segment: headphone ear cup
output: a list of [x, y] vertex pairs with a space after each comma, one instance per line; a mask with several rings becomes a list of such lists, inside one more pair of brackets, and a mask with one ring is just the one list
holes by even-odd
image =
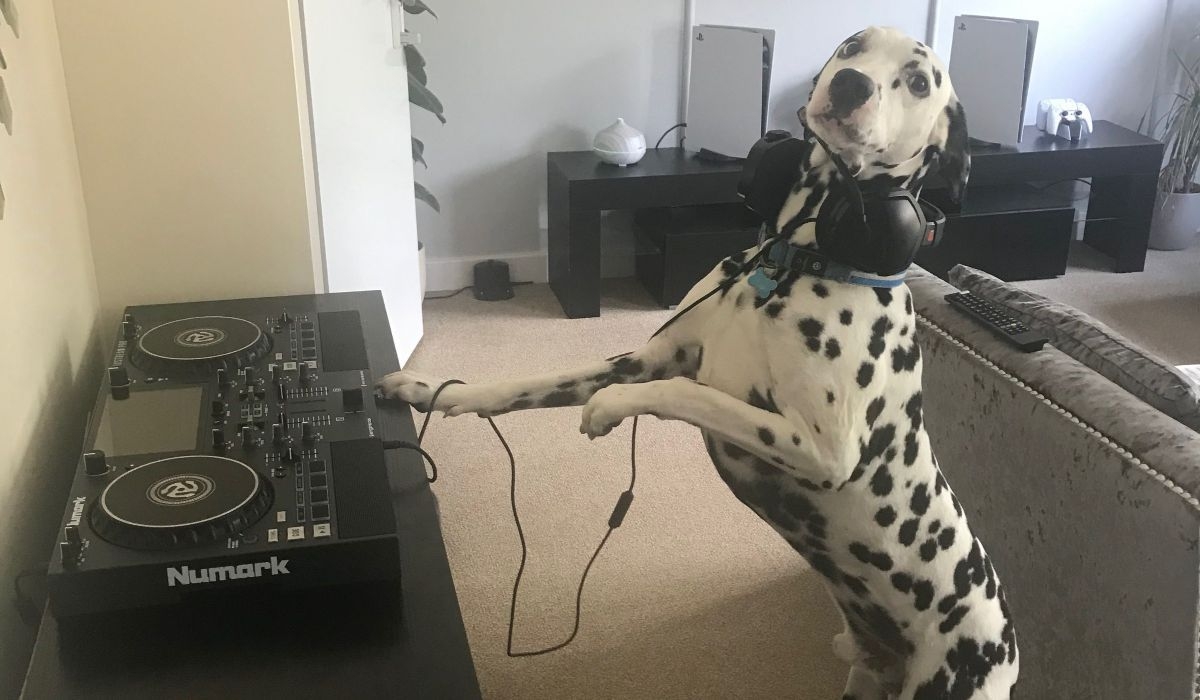
[[925, 217], [915, 197], [908, 190], [896, 189], [879, 198], [870, 200], [866, 206], [867, 216], [873, 238], [864, 249], [872, 259], [873, 267], [870, 271], [883, 275], [897, 274], [904, 271], [911, 263], [923, 241], [926, 224]]

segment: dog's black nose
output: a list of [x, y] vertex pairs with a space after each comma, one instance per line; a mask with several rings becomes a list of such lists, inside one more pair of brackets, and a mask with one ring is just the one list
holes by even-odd
[[829, 89], [832, 111], [835, 116], [843, 117], [848, 115], [861, 106], [868, 100], [874, 91], [874, 85], [872, 80], [864, 74], [854, 69], [845, 68], [837, 72], [831, 80]]

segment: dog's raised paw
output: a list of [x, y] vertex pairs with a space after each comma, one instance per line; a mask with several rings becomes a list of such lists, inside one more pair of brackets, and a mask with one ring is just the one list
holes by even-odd
[[[443, 381], [409, 370], [402, 370], [383, 376], [376, 385], [383, 395], [390, 398], [397, 398], [410, 404], [422, 412], [428, 412], [431, 408], [430, 403], [434, 393]], [[439, 405], [444, 403], [445, 391], [439, 399]]]
[[639, 413], [636, 398], [639, 385], [612, 385], [597, 392], [584, 406], [580, 431], [592, 439], [607, 435], [625, 419]]

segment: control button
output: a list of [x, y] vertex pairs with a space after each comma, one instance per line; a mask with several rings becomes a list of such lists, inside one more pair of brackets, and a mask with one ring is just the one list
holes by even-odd
[[293, 361], [288, 361], [283, 363], [283, 369], [286, 371], [297, 371], [297, 363]]
[[330, 525], [327, 523], [322, 523], [313, 525], [313, 537], [315, 538], [330, 537]]
[[223, 401], [218, 399], [211, 402], [211, 416], [215, 419], [223, 420], [226, 416], [228, 405]]
[[241, 538], [242, 543], [247, 544], [256, 544], [258, 541], [258, 536], [253, 534], [243, 534]]
[[212, 446], [214, 450], [223, 451], [227, 446], [224, 432], [222, 428], [214, 427], [212, 430]]
[[302, 523], [306, 521], [305, 513], [305, 509], [303, 505], [299, 505], [297, 508], [297, 521]]
[[124, 320], [121, 325], [121, 337], [128, 341], [134, 339], [136, 332], [136, 327], [130, 320]]
[[273, 478], [281, 479], [286, 476], [286, 472], [284, 468], [280, 466], [277, 466], [272, 469], [271, 474]]
[[301, 348], [306, 350], [309, 349], [315, 349], [315, 338], [304, 338], [301, 342]]
[[253, 387], [257, 381], [257, 377], [256, 368], [252, 366], [249, 366], [244, 369], [244, 379], [245, 385], [248, 389]]
[[77, 525], [69, 525], [64, 527], [64, 536], [65, 540], [59, 544], [60, 552], [64, 567], [73, 568], [77, 565], [79, 555], [82, 549], [82, 545]]
[[309, 321], [305, 321], [300, 324], [301, 330], [311, 330], [315, 328], [314, 322]]
[[252, 450], [256, 448], [258, 444], [254, 427], [249, 425], [241, 427], [241, 444], [244, 450]]
[[321, 459], [313, 460], [309, 463], [309, 472], [312, 474], [324, 473], [326, 470], [326, 465], [325, 461]]
[[348, 388], [343, 390], [343, 411], [349, 413], [357, 413], [363, 411], [364, 399], [362, 387]]
[[217, 373], [217, 379], [219, 387], [223, 389], [230, 387], [233, 383], [230, 378], [229, 373], [225, 368], [218, 368]]
[[276, 528], [270, 528], [267, 533], [267, 539], [268, 543], [277, 543], [279, 540], [279, 530]]
[[287, 528], [287, 541], [303, 540], [305, 536], [305, 528], [302, 526], [293, 526]]
[[315, 488], [320, 487], [325, 487], [327, 484], [327, 475], [321, 473], [319, 474], [314, 474], [310, 475], [310, 486]]
[[310, 491], [311, 502], [316, 503], [328, 502], [328, 490], [325, 488], [314, 488]]
[[272, 427], [272, 442], [275, 446], [280, 447], [284, 445], [290, 440], [285, 426], [275, 422]]
[[276, 522], [281, 523], [286, 522], [287, 516], [287, 511], [281, 510], [276, 512]]
[[271, 371], [272, 381], [277, 384], [282, 383], [285, 379], [283, 364], [273, 363], [271, 366]]
[[311, 513], [313, 521], [322, 520], [329, 520], [329, 504], [314, 504], [311, 508]]
[[304, 479], [302, 475], [298, 474], [295, 479], [296, 485], [297, 490], [303, 489], [304, 485]]
[[305, 360], [315, 360], [317, 356], [315, 349], [305, 349], [302, 353], [302, 358]]
[[301, 330], [301, 340], [315, 340], [315, 331], [309, 330]]
[[84, 472], [89, 476], [100, 476], [108, 472], [108, 466], [106, 460], [106, 454], [102, 451], [96, 450], [83, 453]]
[[303, 384], [308, 384], [311, 378], [309, 365], [306, 363], [302, 363], [298, 365], [299, 377], [299, 381]]
[[302, 424], [302, 440], [307, 444], [313, 444], [319, 440], [319, 436], [316, 432], [312, 423], [308, 421], [304, 421]]
[[124, 366], [116, 366], [108, 368], [109, 385], [114, 388], [123, 387], [128, 387], [130, 383], [128, 372]]

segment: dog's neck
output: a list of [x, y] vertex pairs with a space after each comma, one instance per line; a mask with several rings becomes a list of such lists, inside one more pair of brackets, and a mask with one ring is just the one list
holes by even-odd
[[[845, 176], [835, 164], [826, 148], [811, 137], [790, 195], [781, 209], [776, 224], [778, 230], [782, 231], [788, 223], [796, 220], [815, 219], [823, 206], [833, 197], [845, 197]], [[881, 189], [903, 188], [914, 192], [918, 190], [936, 155], [936, 148], [929, 146], [919, 151], [903, 162], [891, 163], [880, 160], [867, 160], [853, 176], [859, 188], [865, 192]], [[798, 227], [788, 239], [791, 244], [803, 247], [816, 248], [816, 223], [811, 221]]]

